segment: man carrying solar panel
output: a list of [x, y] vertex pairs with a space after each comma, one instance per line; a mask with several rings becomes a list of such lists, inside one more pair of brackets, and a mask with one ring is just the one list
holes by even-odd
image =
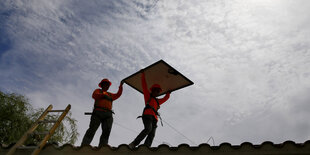
[[162, 90], [159, 84], [153, 84], [149, 91], [146, 82], [144, 70], [140, 70], [141, 75], [141, 79], [143, 91], [144, 96], [145, 104], [146, 105], [143, 111], [142, 118], [144, 126], [144, 128], [136, 138], [129, 145], [130, 148], [134, 148], [136, 146], [146, 137], [146, 139], [144, 143], [146, 146], [150, 147], [153, 141], [157, 127], [158, 117], [160, 117], [158, 113], [158, 109], [159, 109], [161, 104], [162, 104], [168, 100], [170, 96], [170, 92], [167, 93], [163, 98], [159, 99], [155, 97], [158, 96]]

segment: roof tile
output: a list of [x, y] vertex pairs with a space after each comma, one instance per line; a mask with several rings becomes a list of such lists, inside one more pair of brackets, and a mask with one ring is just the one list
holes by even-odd
[[[274, 144], [273, 142], [267, 141], [259, 145], [254, 145], [249, 142], [245, 142], [240, 145], [232, 145], [229, 143], [223, 143], [218, 146], [211, 146], [207, 143], [203, 143], [198, 146], [191, 146], [187, 144], [181, 144], [176, 147], [171, 147], [165, 144], [162, 144], [157, 147], [152, 147], [150, 148], [144, 145], [141, 145], [131, 150], [127, 144], [122, 144], [117, 147], [112, 147], [107, 145], [100, 148], [89, 145], [83, 146], [74, 146], [70, 144], [66, 144], [61, 146], [54, 144], [47, 144], [43, 150], [44, 154], [54, 154], [54, 153], [67, 155], [74, 154], [76, 155], [81, 154], [86, 154], [90, 153], [99, 154], [105, 153], [106, 154], [129, 154], [133, 153], [146, 154], [183, 154], [189, 154], [187, 153], [196, 154], [206, 154], [204, 153], [215, 154], [227, 155], [234, 154], [244, 154], [244, 155], [253, 153], [258, 154], [268, 154], [272, 155], [281, 154], [299, 154], [301, 155], [306, 154], [310, 154], [310, 140], [303, 143], [296, 143], [293, 141], [286, 141], [280, 144]], [[1, 144], [0, 150], [0, 154], [4, 153], [5, 154], [13, 145], [6, 146]], [[18, 150], [16, 154], [24, 154], [23, 150]]]

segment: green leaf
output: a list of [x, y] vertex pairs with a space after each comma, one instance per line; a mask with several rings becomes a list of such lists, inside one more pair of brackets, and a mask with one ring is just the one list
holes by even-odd
[[[32, 125], [42, 113], [44, 110], [43, 108], [37, 109], [33, 109], [33, 108], [29, 101], [25, 96], [16, 94], [6, 94], [0, 91], [0, 143], [9, 145], [18, 141], [23, 135]], [[76, 122], [78, 121], [71, 117], [71, 112], [69, 112], [56, 130], [52, 137], [48, 141], [48, 143], [56, 143], [60, 145], [68, 143], [73, 145], [77, 139], [78, 135]], [[38, 144], [43, 138], [43, 136], [36, 135], [27, 139], [24, 145], [34, 144]], [[53, 123], [46, 124], [40, 124], [36, 130], [36, 131], [40, 132], [47, 131], [52, 127]], [[60, 114], [59, 115], [55, 114], [50, 114], [45, 118], [48, 120], [57, 120]]]

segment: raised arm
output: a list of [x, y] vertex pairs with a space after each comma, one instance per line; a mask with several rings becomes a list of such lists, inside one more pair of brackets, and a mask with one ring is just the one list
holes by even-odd
[[158, 101], [160, 105], [167, 101], [170, 97], [170, 92], [166, 93], [166, 94], [163, 98], [159, 99], [158, 100]]
[[149, 93], [147, 85], [144, 71], [142, 69], [141, 74], [141, 82], [143, 90], [144, 98], [146, 103], [149, 99], [150, 97], [150, 91]]
[[123, 81], [121, 81], [119, 88], [117, 93], [115, 94], [112, 93], [111, 96], [112, 94], [112, 100], [116, 100], [117, 99], [122, 95], [123, 87]]

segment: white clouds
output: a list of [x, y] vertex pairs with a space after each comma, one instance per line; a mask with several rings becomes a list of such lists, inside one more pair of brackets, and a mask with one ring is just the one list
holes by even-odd
[[[116, 92], [120, 80], [146, 66], [160, 59], [165, 60], [196, 83], [195, 85], [173, 93], [170, 100], [161, 110], [164, 118], [197, 143], [203, 143], [212, 135], [217, 144], [224, 142], [239, 143], [246, 141], [257, 143], [267, 140], [278, 142], [291, 139], [302, 143], [305, 139], [293, 132], [297, 129], [306, 135], [310, 133], [300, 128], [308, 128], [308, 124], [303, 122], [302, 116], [308, 116], [305, 112], [295, 113], [301, 109], [307, 109], [306, 91], [310, 86], [310, 70], [309, 33], [308, 2], [304, 1], [206, 1], [149, 1], [135, 2], [107, 1], [103, 2], [91, 1], [30, 1], [26, 2], [17, 1], [10, 3], [5, 1], [0, 18], [4, 20], [0, 32], [8, 33], [12, 48], [0, 55], [1, 83], [0, 89], [27, 94], [36, 106], [52, 104], [60, 106], [64, 103], [73, 103], [73, 116], [80, 120], [79, 129], [82, 137], [88, 125], [88, 118], [80, 115], [91, 108], [93, 102], [89, 95], [103, 76], [113, 81], [111, 91]], [[141, 123], [134, 118], [141, 113], [143, 106], [142, 95], [125, 86], [124, 95], [113, 105], [116, 112], [115, 119], [120, 124], [139, 132]], [[190, 143], [166, 126], [159, 130], [156, 145], [164, 141], [176, 146], [183, 142]], [[135, 134], [115, 124], [111, 136], [111, 145], [117, 145], [129, 142], [134, 138]], [[286, 136], [281, 136], [280, 128], [288, 128], [285, 132]], [[295, 102], [300, 103], [300, 108], [294, 108]], [[92, 144], [97, 145], [97, 139]], [[279, 125], [273, 125], [276, 121]]]

